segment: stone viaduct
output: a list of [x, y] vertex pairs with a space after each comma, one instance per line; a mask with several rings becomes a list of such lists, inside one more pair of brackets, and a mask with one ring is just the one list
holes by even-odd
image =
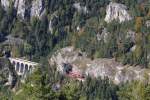
[[25, 60], [18, 58], [9, 58], [10, 62], [12, 63], [15, 68], [15, 70], [17, 73], [17, 74], [22, 76], [23, 75], [27, 72], [32, 72], [38, 64], [38, 63], [33, 62]]

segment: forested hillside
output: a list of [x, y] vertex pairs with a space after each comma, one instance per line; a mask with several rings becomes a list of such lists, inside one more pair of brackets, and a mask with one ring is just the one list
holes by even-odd
[[[28, 56], [38, 58], [41, 56], [45, 56], [56, 49], [56, 48], [60, 48], [65, 46], [72, 45], [78, 48], [80, 48], [84, 51], [86, 51], [91, 58], [98, 57], [115, 57], [123, 60], [123, 63], [141, 64], [147, 67], [147, 62], [146, 57], [148, 53], [148, 47], [149, 27], [146, 26], [146, 22], [149, 18], [149, 8], [148, 1], [125, 0], [121, 1], [113, 1], [126, 5], [132, 20], [119, 23], [113, 19], [110, 23], [104, 21], [106, 14], [106, 7], [109, 3], [109, 0], [88, 0], [90, 1], [85, 0], [81, 1], [63, 0], [57, 0], [59, 1], [53, 0], [46, 0], [42, 6], [44, 10], [45, 9], [44, 13], [40, 19], [36, 16], [30, 16], [33, 14], [25, 13], [23, 20], [17, 12], [13, 6], [13, 2], [6, 10], [1, 4], [0, 15], [1, 26], [0, 30], [1, 36], [1, 41], [9, 35], [22, 39], [25, 43], [19, 45], [20, 49], [15, 50], [15, 48], [18, 48], [16, 44], [10, 49], [14, 49], [13, 56]], [[129, 52], [129, 49], [134, 46], [135, 44], [137, 47], [133, 53]], [[101, 35], [104, 28], [111, 34], [105, 34], [106, 32], [102, 33], [105, 35]], [[133, 34], [132, 37], [126, 38], [128, 34]], [[97, 35], [100, 36], [101, 40], [97, 39]], [[31, 3], [27, 0], [25, 4], [29, 4]], [[129, 38], [134, 38], [134, 41], [130, 40]], [[108, 41], [104, 38], [108, 37]], [[129, 32], [133, 30], [133, 33]], [[33, 8], [32, 7], [31, 12]]]
[[[149, 100], [150, 98], [149, 72], [150, 66], [150, 0], [0, 0], [0, 58], [4, 57], [4, 52], [10, 54], [9, 56], [17, 58], [23, 58], [41, 63], [32, 75], [28, 75], [24, 83], [21, 83], [18, 76], [17, 84], [13, 90], [9, 87], [5, 86], [1, 81], [4, 80], [3, 74], [0, 69], [0, 73], [0, 99], [5, 100], [9, 99], [20, 100], [20, 99], [27, 100]], [[77, 57], [81, 58], [85, 54], [88, 59], [86, 63], [94, 62], [93, 65], [103, 65], [101, 64], [95, 63], [99, 59], [113, 59], [122, 66], [132, 66], [130, 67], [124, 67], [125, 71], [122, 73], [129, 72], [128, 69], [132, 68], [131, 75], [135, 69], [137, 73], [140, 69], [145, 79], [140, 79], [143, 81], [135, 80], [116, 85], [109, 77], [96, 77], [87, 76], [84, 81], [80, 81], [72, 79], [58, 71], [57, 61], [58, 61], [58, 65], [64, 63], [68, 58], [65, 59], [65, 55], [74, 56], [76, 57], [76, 52], [69, 55], [67, 51], [64, 54], [58, 53], [58, 57], [62, 56], [62, 59], [57, 59], [56, 51], [70, 46], [80, 50]], [[49, 60], [53, 57], [56, 64], [50, 64]], [[85, 68], [85, 63], [82, 59], [82, 64]], [[0, 68], [5, 67], [1, 63]], [[129, 79], [121, 79], [125, 81]], [[81, 66], [75, 63], [74, 65]], [[68, 62], [72, 60], [73, 56]], [[61, 60], [64, 58], [64, 62]], [[113, 70], [112, 73], [114, 75]]]

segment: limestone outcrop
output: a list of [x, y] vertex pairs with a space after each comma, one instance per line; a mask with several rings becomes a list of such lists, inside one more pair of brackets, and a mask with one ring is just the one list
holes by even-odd
[[34, 16], [39, 18], [43, 15], [45, 7], [44, 6], [44, 0], [35, 0], [37, 1], [32, 1], [31, 15], [32, 18]]
[[52, 35], [53, 33], [54, 22], [59, 19], [58, 18], [58, 17], [56, 13], [54, 13], [54, 15], [53, 13], [49, 19], [49, 27], [48, 27], [50, 32], [51, 32]]
[[1, 0], [1, 4], [4, 9], [7, 10], [9, 8], [10, 4], [10, 1], [12, 0]]
[[150, 77], [150, 70], [146, 69], [142, 69], [141, 66], [137, 66], [123, 65], [120, 63], [115, 61], [115, 59], [110, 59], [106, 58], [104, 59], [99, 58], [92, 60], [86, 56], [86, 53], [83, 53], [79, 50], [75, 49], [72, 47], [67, 47], [60, 50], [59, 50], [50, 58], [49, 63], [52, 65], [56, 64], [57, 66], [58, 71], [63, 72], [63, 63], [72, 65], [74, 73], [75, 72], [79, 72], [85, 75], [88, 75], [92, 77], [103, 77], [101, 78], [107, 77], [112, 80], [115, 84], [124, 83], [128, 81], [137, 80], [144, 80], [146, 75]]
[[80, 13], [83, 12], [84, 14], [88, 13], [87, 7], [85, 6], [81, 6], [80, 3], [74, 3], [73, 7]]
[[[78, 61], [82, 61], [84, 57], [85, 58], [86, 58], [86, 54], [85, 53], [81, 53], [81, 51], [79, 50], [75, 50], [74, 47], [67, 47], [65, 48], [64, 48], [60, 50], [59, 50], [56, 52], [55, 53], [51, 58], [49, 61], [51, 65], [52, 65], [56, 64], [57, 66], [57, 70], [61, 72], [63, 72], [63, 65], [64, 63], [69, 64], [67, 63], [72, 64], [77, 64], [73, 62]], [[75, 65], [73, 69], [77, 69], [77, 68]], [[81, 67], [83, 66], [79, 66], [77, 67]]]
[[150, 27], [150, 20], [147, 20], [145, 24], [147, 27]]
[[[16, 9], [17, 13], [17, 16], [22, 19], [24, 19], [26, 15], [30, 15], [32, 17], [34, 16], [40, 18], [44, 13], [44, 8], [45, 8], [44, 4], [44, 0], [32, 0], [32, 3], [31, 1], [25, 0], [1, 0], [1, 4], [3, 8], [7, 11], [10, 6], [12, 6]], [[31, 2], [31, 4], [29, 3]]]
[[105, 21], [108, 23], [114, 20], [116, 20], [120, 22], [122, 22], [127, 21], [132, 19], [127, 10], [127, 7], [126, 6], [122, 4], [116, 3], [111, 2], [107, 7], [106, 12]]
[[17, 10], [17, 14], [20, 18], [24, 19], [25, 15], [26, 7], [25, 2], [27, 1], [23, 0], [15, 0], [14, 4], [14, 8]]

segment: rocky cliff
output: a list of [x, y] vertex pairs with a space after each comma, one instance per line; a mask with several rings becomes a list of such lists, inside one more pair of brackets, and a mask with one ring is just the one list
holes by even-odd
[[85, 6], [81, 6], [80, 3], [74, 3], [73, 7], [80, 13], [81, 12], [85, 13], [84, 14], [88, 13], [87, 7]]
[[111, 2], [107, 7], [106, 12], [105, 21], [108, 23], [114, 20], [119, 20], [117, 21], [122, 22], [127, 21], [132, 19], [127, 10], [127, 7], [125, 5], [117, 3], [113, 3]]
[[44, 12], [45, 7], [44, 0], [35, 0], [37, 1], [32, 1], [31, 15], [31, 17], [35, 16], [40, 18], [44, 13], [45, 11]]
[[1, 4], [5, 10], [9, 10], [8, 9], [10, 5], [10, 0], [1, 0]]
[[92, 77], [100, 77], [104, 78], [105, 76], [112, 80], [115, 84], [124, 83], [128, 81], [137, 80], [144, 80], [147, 75], [149, 78], [150, 72], [150, 70], [146, 69], [142, 69], [140, 68], [142, 67], [138, 66], [122, 65], [121, 63], [115, 61], [115, 59], [106, 59], [108, 58], [102, 59], [96, 59], [92, 60], [86, 56], [87, 55], [79, 50], [75, 49], [72, 47], [67, 47], [60, 50], [59, 50], [50, 58], [49, 63], [53, 65], [56, 64], [57, 66], [58, 71], [63, 72], [63, 64], [71, 64], [73, 67], [73, 71], [82, 73], [86, 75], [90, 75]]
[[[45, 7], [45, 1], [43, 0], [1, 0], [1, 4], [3, 8], [4, 8], [7, 12], [9, 8], [12, 7], [16, 10], [16, 13], [19, 18], [19, 19], [23, 19], [23, 20], [27, 18], [37, 17], [37, 18], [41, 19], [42, 17], [45, 13], [46, 12]], [[110, 2], [110, 3], [107, 7], [106, 12], [105, 21], [108, 23], [114, 20], [118, 20], [119, 22], [123, 22], [129, 20], [131, 20], [132, 19], [127, 10], [127, 7], [125, 5], [117, 3]], [[77, 12], [87, 14], [91, 11], [87, 9], [89, 8], [80, 4], [82, 3], [78, 2], [77, 3], [73, 3], [71, 7], [75, 9]], [[49, 31], [51, 31], [52, 33], [53, 28], [52, 30], [52, 25], [53, 21], [52, 23], [53, 13], [52, 15], [49, 15], [52, 17], [50, 21], [49, 19]], [[79, 27], [76, 29], [79, 30]]]
[[32, 17], [34, 16], [40, 18], [41, 16], [44, 12], [44, 7], [45, 9], [44, 4], [44, 0], [30, 0], [32, 1], [26, 0], [1, 0], [1, 4], [6, 11], [10, 8], [8, 7], [12, 7], [11, 6], [15, 8], [17, 12], [17, 16], [21, 18], [22, 19], [23, 19], [27, 16], [31, 16]]

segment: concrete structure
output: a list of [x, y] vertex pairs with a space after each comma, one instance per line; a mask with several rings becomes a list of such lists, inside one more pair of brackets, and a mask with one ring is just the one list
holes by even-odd
[[32, 72], [38, 64], [38, 63], [33, 62], [25, 60], [18, 58], [9, 58], [10, 62], [14, 65], [15, 69], [15, 70], [17, 73], [17, 74], [22, 76], [23, 75], [27, 72]]

